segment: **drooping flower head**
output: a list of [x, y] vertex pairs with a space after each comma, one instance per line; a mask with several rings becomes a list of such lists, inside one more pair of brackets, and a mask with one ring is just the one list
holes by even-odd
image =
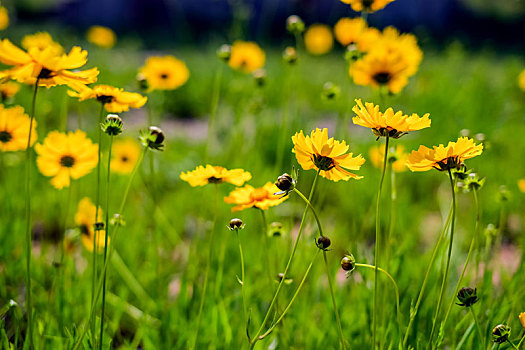
[[309, 26], [304, 35], [304, 42], [306, 50], [310, 53], [314, 55], [322, 55], [327, 53], [332, 50], [333, 44], [333, 37], [332, 32], [330, 27], [324, 24], [314, 24]]
[[107, 85], [97, 85], [92, 88], [85, 86], [80, 87], [77, 91], [67, 91], [70, 96], [79, 98], [79, 101], [84, 101], [88, 99], [94, 99], [103, 104], [106, 110], [111, 113], [118, 113], [127, 111], [131, 108], [141, 108], [146, 102], [148, 98], [136, 93], [123, 91], [123, 89]]
[[62, 46], [59, 43], [55, 42], [50, 34], [46, 32], [39, 32], [24, 36], [22, 40], [21, 45], [25, 50], [29, 50], [32, 48], [36, 48], [42, 51], [49, 48], [58, 55], [62, 54], [64, 50]]
[[102, 26], [96, 25], [90, 27], [86, 33], [86, 37], [89, 42], [99, 47], [108, 49], [112, 48], [115, 44], [117, 38], [115, 33], [112, 29]]
[[148, 86], [148, 91], [159, 90], [173, 90], [178, 88], [186, 83], [189, 77], [190, 73], [185, 63], [173, 56], [168, 55], [166, 56], [152, 56], [147, 59], [144, 66], [140, 69], [140, 73], [143, 74]]
[[265, 53], [257, 43], [253, 42], [249, 42], [236, 40], [231, 47], [231, 54], [228, 63], [229, 66], [233, 69], [241, 71], [245, 73], [252, 73], [257, 70], [264, 66], [266, 57]]
[[365, 105], [362, 104], [361, 99], [355, 99], [356, 104], [352, 109], [357, 116], [353, 117], [353, 123], [364, 127], [371, 128], [374, 133], [378, 138], [382, 136], [388, 136], [396, 139], [412, 131], [420, 130], [424, 128], [430, 127], [431, 123], [428, 113], [420, 117], [414, 113], [410, 116], [406, 115], [401, 111], [394, 112], [393, 108], [388, 108], [385, 112], [381, 112], [378, 106], [371, 103], [365, 102]]
[[33, 85], [38, 78], [39, 86], [51, 87], [58, 85], [67, 85], [73, 88], [79, 88], [79, 86], [95, 82], [99, 73], [97, 67], [82, 71], [76, 71], [87, 62], [87, 51], [83, 50], [79, 47], [73, 47], [68, 54], [57, 54], [52, 47], [41, 50], [36, 47], [32, 47], [26, 52], [12, 44], [7, 38], [0, 42], [0, 62], [13, 67], [6, 70], [0, 71], [0, 77], [3, 79], [8, 78], [16, 80], [22, 83]]
[[[406, 161], [407, 163], [408, 155], [405, 151], [405, 148], [401, 145], [397, 145], [394, 147], [389, 147], [387, 160], [391, 165], [394, 172], [403, 172], [407, 170]], [[373, 165], [377, 168], [382, 169], [384, 161], [384, 146], [375, 146], [370, 149], [369, 153], [370, 159]]]
[[385, 6], [394, 1], [395, 0], [340, 0], [344, 3], [351, 5], [352, 9], [357, 12], [363, 11], [370, 12], [374, 12], [383, 9]]
[[98, 145], [94, 144], [88, 139], [83, 131], [79, 130], [73, 132], [63, 133], [56, 131], [51, 131], [41, 144], [36, 144], [35, 149], [37, 155], [37, 165], [40, 172], [45, 176], [52, 177], [51, 183], [56, 189], [61, 189], [70, 185], [70, 179], [77, 179], [87, 174], [96, 167], [98, 159]]
[[139, 144], [135, 140], [131, 139], [123, 139], [125, 140], [114, 141], [112, 149], [112, 153], [111, 168], [112, 172], [119, 174], [127, 174], [131, 173], [135, 166], [140, 154], [141, 149]]
[[295, 153], [297, 160], [304, 170], [313, 169], [318, 170], [320, 175], [328, 179], [336, 182], [340, 180], [348, 180], [351, 178], [358, 179], [363, 178], [346, 170], [359, 170], [365, 159], [360, 155], [353, 157], [353, 153], [346, 153], [349, 147], [345, 141], [339, 141], [332, 138], [329, 139], [326, 127], [324, 130], [317, 129], [313, 131], [305, 137], [302, 130], [294, 135], [292, 139], [294, 146], [292, 152]]
[[[91, 252], [93, 251], [93, 243], [95, 236], [95, 227], [97, 215], [95, 206], [87, 196], [78, 203], [78, 208], [75, 217], [75, 224], [80, 228], [82, 242], [86, 249]], [[105, 230], [98, 230], [96, 246], [98, 253], [102, 252], [105, 245]], [[98, 215], [99, 221], [103, 214], [102, 210], [99, 206], [98, 211]], [[109, 241], [110, 237], [108, 237], [108, 245]]]
[[407, 163], [408, 168], [412, 171], [426, 171], [431, 169], [435, 169], [441, 171], [446, 171], [457, 168], [466, 160], [472, 158], [481, 154], [483, 150], [483, 144], [475, 144], [474, 140], [467, 137], [461, 137], [455, 142], [449, 142], [447, 146], [440, 144], [439, 146], [435, 146], [431, 149], [425, 146], [421, 145], [417, 151], [412, 151], [409, 156]]
[[10, 81], [6, 81], [8, 82], [2, 83], [0, 85], [0, 93], [2, 101], [8, 100], [16, 95], [20, 89], [20, 85], [17, 83]]
[[213, 166], [208, 164], [205, 167], [201, 165], [197, 166], [195, 170], [180, 174], [180, 178], [184, 181], [188, 182], [192, 187], [201, 186], [211, 183], [211, 184], [230, 183], [236, 186], [241, 186], [252, 177], [250, 173], [242, 169], [235, 169], [229, 170], [219, 166]]
[[237, 188], [230, 193], [224, 200], [226, 203], [235, 204], [237, 205], [232, 208], [232, 212], [238, 211], [254, 207], [258, 209], [265, 210], [273, 206], [277, 206], [288, 198], [273, 194], [279, 191], [276, 185], [268, 181], [262, 188], [255, 188], [249, 185]]
[[[7, 151], [17, 151], [26, 149], [29, 131], [30, 119], [28, 115], [24, 113], [24, 109], [22, 107], [18, 106], [7, 108], [0, 104], [0, 151], [4, 152]], [[37, 138], [36, 127], [36, 121], [33, 120], [30, 145], [34, 144]]]

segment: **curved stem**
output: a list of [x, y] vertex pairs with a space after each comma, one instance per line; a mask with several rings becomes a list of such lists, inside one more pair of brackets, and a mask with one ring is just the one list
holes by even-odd
[[385, 144], [383, 166], [382, 173], [379, 184], [378, 191], [376, 206], [376, 214], [375, 237], [375, 243], [374, 264], [375, 268], [374, 279], [374, 297], [373, 320], [373, 348], [375, 349], [376, 345], [377, 329], [378, 287], [378, 266], [379, 262], [380, 228], [380, 204], [382, 188], [384, 180], [386, 170], [388, 153], [389, 135], [387, 133]]
[[314, 215], [320, 234], [320, 236], [324, 236], [321, 224], [318, 216], [315, 209], [311, 203], [298, 189], [297, 190], [295, 187], [293, 191], [299, 195], [311, 210]]
[[243, 308], [244, 320], [246, 324], [248, 322], [247, 313], [247, 308], [245, 290], [245, 269], [243, 253], [241, 242], [239, 235], [239, 229], [237, 228], [235, 229], [239, 248], [240, 259], [241, 265], [241, 288], [243, 303]]
[[480, 341], [480, 345], [482, 346], [484, 345], [484, 341], [483, 334], [481, 330], [481, 328], [479, 324], [478, 319], [476, 315], [472, 306], [469, 307], [469, 308], [473, 316], [476, 326], [478, 332], [478, 336]]
[[[265, 325], [269, 318], [272, 310], [275, 304], [281, 289], [287, 276], [287, 274], [293, 260], [302, 232], [308, 208], [308, 205], [304, 211], [299, 228], [298, 233], [293, 246], [291, 254], [289, 258], [286, 266], [281, 280], [275, 292], [269, 307], [263, 320], [260, 327], [250, 343], [250, 348], [254, 347], [256, 342], [259, 340], [259, 336], [263, 330]], [[314, 179], [310, 192], [309, 196], [308, 201], [311, 201], [316, 185], [319, 174], [318, 170]]]
[[450, 233], [450, 238], [448, 250], [446, 263], [445, 272], [442, 283], [439, 297], [433, 320], [432, 330], [430, 336], [428, 340], [428, 344], [427, 349], [433, 348], [433, 337], [436, 329], [437, 321], [446, 289], [446, 285], [448, 277], [449, 270], [453, 244], [456, 205], [455, 186], [454, 180], [450, 168], [448, 171], [451, 186], [452, 198], [452, 217]]
[[407, 327], [403, 341], [403, 348], [405, 348], [407, 343], [411, 328], [419, 309], [423, 294], [425, 290], [428, 280], [429, 275], [434, 262], [437, 255], [438, 249], [446, 231], [449, 226], [453, 209], [452, 204], [442, 230], [435, 245], [423, 282], [415, 305], [413, 310], [411, 310], [409, 323]]

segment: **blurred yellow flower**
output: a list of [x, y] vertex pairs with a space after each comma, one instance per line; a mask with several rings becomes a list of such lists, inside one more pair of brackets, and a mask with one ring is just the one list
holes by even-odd
[[[407, 170], [406, 163], [408, 159], [408, 155], [405, 151], [404, 147], [400, 145], [389, 148], [388, 157], [387, 161], [390, 163], [394, 172], [403, 172]], [[384, 146], [373, 146], [369, 152], [370, 160], [375, 167], [382, 169], [384, 160]]]
[[56, 189], [61, 189], [70, 185], [70, 178], [77, 179], [87, 174], [97, 166], [98, 146], [88, 139], [83, 131], [78, 130], [74, 132], [64, 133], [56, 131], [50, 132], [44, 140], [42, 144], [36, 144], [35, 150], [38, 155], [37, 160], [37, 167], [44, 176], [53, 177], [50, 182]]
[[370, 128], [378, 138], [382, 136], [388, 136], [396, 139], [406, 134], [410, 131], [416, 131], [425, 128], [430, 127], [431, 121], [429, 117], [429, 113], [427, 113], [421, 117], [414, 113], [410, 116], [406, 115], [401, 111], [394, 112], [392, 108], [388, 108], [384, 113], [379, 110], [379, 106], [375, 106], [371, 103], [365, 102], [365, 105], [362, 104], [361, 99], [355, 99], [356, 104], [352, 109], [357, 116], [353, 117], [353, 122], [354, 124]]
[[9, 25], [9, 19], [8, 12], [6, 8], [2, 6], [0, 6], [0, 30], [2, 30], [6, 29]]
[[519, 318], [520, 322], [521, 323], [523, 328], [525, 328], [525, 312], [523, 312], [519, 314]]
[[268, 182], [261, 188], [255, 188], [249, 185], [237, 188], [230, 193], [224, 200], [226, 203], [235, 204], [237, 205], [232, 208], [232, 212], [238, 211], [254, 207], [258, 209], [265, 210], [273, 206], [277, 206], [288, 198], [287, 196], [284, 197], [273, 194], [280, 191], [275, 184]]
[[345, 154], [349, 147], [345, 141], [339, 141], [332, 138], [328, 139], [328, 133], [326, 128], [322, 130], [318, 129], [311, 132], [311, 135], [305, 137], [302, 130], [294, 135], [292, 139], [294, 146], [292, 153], [295, 153], [297, 160], [304, 170], [315, 169], [319, 171], [319, 175], [333, 181], [345, 180], [346, 181], [351, 178], [358, 179], [363, 178], [346, 170], [346, 169], [355, 170], [359, 170], [365, 159], [360, 155], [354, 158], [352, 153]]
[[518, 80], [518, 84], [521, 90], [524, 91], [525, 91], [525, 68], [519, 75]]
[[21, 45], [24, 49], [29, 50], [32, 48], [37, 48], [42, 51], [46, 49], [46, 48], [50, 48], [54, 53], [58, 55], [62, 54], [64, 50], [62, 46], [58, 43], [54, 41], [50, 34], [46, 32], [39, 32], [24, 36], [22, 40]]
[[86, 33], [86, 37], [89, 42], [99, 47], [108, 49], [113, 47], [115, 44], [117, 39], [116, 35], [112, 29], [102, 26], [96, 25], [90, 27]]
[[31, 48], [26, 52], [12, 44], [7, 38], [0, 42], [0, 62], [13, 67], [6, 70], [0, 71], [0, 77], [14, 79], [20, 82], [28, 84], [34, 84], [38, 78], [39, 86], [51, 87], [58, 85], [66, 85], [76, 88], [83, 85], [95, 82], [99, 73], [97, 67], [82, 71], [76, 70], [87, 62], [87, 51], [83, 50], [79, 47], [73, 47], [69, 53], [60, 55], [54, 52], [52, 48], [47, 48], [42, 51], [35, 47]]
[[189, 70], [184, 62], [170, 55], [166, 56], [152, 56], [147, 59], [144, 66], [140, 69], [140, 73], [142, 73], [146, 79], [149, 91], [158, 90], [171, 90], [176, 89], [186, 83], [189, 77]]
[[122, 174], [127, 174], [131, 173], [135, 166], [140, 154], [141, 148], [139, 144], [135, 140], [131, 139], [125, 139], [123, 140], [115, 141], [113, 145], [112, 150], [111, 171], [115, 173]]
[[352, 9], [357, 12], [363, 11], [370, 12], [374, 12], [383, 9], [385, 6], [394, 1], [395, 0], [340, 0], [344, 3], [351, 5]]
[[518, 186], [521, 192], [524, 193], [525, 193], [525, 179], [520, 179], [518, 182]]
[[245, 73], [251, 73], [263, 67], [265, 63], [265, 52], [254, 42], [247, 42], [238, 40], [233, 43], [231, 47], [231, 55], [228, 64], [231, 68], [241, 71]]
[[336, 40], [343, 46], [347, 46], [351, 44], [357, 44], [359, 37], [364, 33], [368, 26], [366, 22], [363, 18], [359, 17], [353, 18], [343, 17], [335, 24], [334, 28], [334, 32]]
[[[26, 150], [29, 131], [30, 119], [28, 115], [24, 113], [24, 109], [22, 107], [18, 106], [7, 108], [0, 104], [0, 151], [4, 152], [9, 151]], [[36, 126], [36, 120], [32, 124], [31, 143], [29, 144], [33, 145], [37, 139]]]
[[304, 41], [306, 49], [308, 52], [314, 55], [322, 55], [328, 53], [332, 49], [333, 45], [333, 37], [332, 32], [330, 27], [324, 24], [314, 24], [309, 26], [304, 35]]
[[[75, 223], [80, 228], [81, 234], [81, 239], [83, 244], [88, 251], [93, 252], [93, 242], [95, 235], [95, 231], [94, 227], [96, 222], [96, 210], [95, 206], [87, 196], [79, 202], [77, 212], [75, 215]], [[97, 251], [98, 253], [102, 252], [105, 244], [105, 230], [98, 230], [97, 237]], [[98, 217], [100, 221], [103, 216], [103, 211], [99, 206], [98, 211]], [[108, 245], [110, 241], [108, 236]]]
[[20, 89], [20, 85], [14, 82], [10, 81], [0, 84], [0, 92], [2, 100], [3, 101], [4, 101], [13, 97], [17, 94]]
[[379, 37], [379, 39], [375, 46], [377, 46], [378, 50], [385, 50], [388, 55], [398, 55], [400, 59], [404, 61], [407, 66], [405, 73], [410, 76], [415, 75], [423, 57], [423, 53], [417, 43], [417, 39], [413, 34], [407, 33], [402, 34], [395, 28], [391, 26], [385, 28]]
[[449, 142], [446, 147], [441, 144], [430, 149], [422, 145], [421, 145], [417, 151], [412, 151], [409, 156], [407, 163], [408, 168], [412, 171], [426, 171], [433, 168], [439, 171], [444, 171], [456, 168], [466, 160], [472, 158], [481, 154], [483, 150], [483, 145], [481, 144], [475, 145], [474, 140], [466, 137], [461, 137], [455, 142]]
[[104, 105], [106, 111], [113, 113], [118, 113], [128, 111], [130, 107], [133, 108], [140, 108], [146, 103], [147, 98], [137, 93], [127, 92], [122, 89], [107, 85], [97, 85], [92, 88], [85, 86], [80, 87], [77, 91], [67, 91], [70, 96], [79, 98], [79, 101], [83, 101], [89, 99], [95, 99]]
[[236, 186], [241, 186], [252, 177], [250, 173], [242, 169], [235, 169], [229, 170], [219, 166], [213, 166], [208, 164], [205, 167], [201, 166], [197, 166], [195, 170], [180, 174], [180, 178], [184, 181], [188, 182], [192, 187], [203, 186], [209, 183], [216, 184], [226, 182], [230, 183]]

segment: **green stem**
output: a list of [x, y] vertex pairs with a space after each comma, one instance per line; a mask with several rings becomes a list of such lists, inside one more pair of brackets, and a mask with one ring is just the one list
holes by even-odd
[[380, 239], [379, 241], [380, 234], [380, 204], [382, 188], [386, 171], [388, 152], [389, 139], [389, 135], [387, 133], [384, 152], [384, 157], [382, 173], [379, 184], [378, 191], [376, 206], [375, 245], [374, 264], [376, 270], [374, 274], [374, 298], [373, 321], [373, 348], [375, 349], [376, 345], [377, 329], [378, 289], [379, 285], [378, 276], [379, 252]]
[[31, 220], [31, 169], [32, 162], [31, 141], [33, 125], [35, 117], [36, 103], [36, 99], [39, 83], [39, 78], [37, 78], [35, 83], [32, 101], [32, 105], [27, 143], [26, 152], [26, 202], [25, 200], [26, 232], [25, 236], [26, 238], [26, 304], [28, 323], [28, 328], [26, 338], [26, 342], [29, 338], [29, 343], [30, 349], [34, 349], [33, 338], [33, 317], [31, 285], [31, 255], [32, 243]]
[[[308, 205], [304, 211], [300, 224], [297, 236], [294, 243], [291, 253], [286, 266], [281, 280], [275, 292], [269, 307], [259, 329], [255, 335], [250, 343], [250, 348], [253, 348], [258, 340], [259, 336], [263, 330], [270, 316], [271, 312], [281, 290], [294, 257], [302, 232], [306, 216], [308, 209]], [[319, 174], [318, 170], [314, 179], [310, 192], [309, 196], [308, 201], [311, 201], [316, 185]]]
[[202, 314], [207, 289], [209, 273], [211, 263], [213, 255], [214, 240], [215, 232], [215, 227], [217, 218], [218, 206], [218, 186], [219, 185], [215, 184], [215, 200], [213, 221], [208, 254], [208, 258], [206, 264], [202, 293], [197, 318], [197, 322], [193, 344], [191, 349], [196, 349]]
[[65, 268], [64, 264], [65, 248], [65, 240], [67, 228], [72, 191], [72, 185], [71, 183], [67, 191], [67, 198], [64, 213], [64, 218], [63, 235], [59, 249], [60, 253], [59, 261], [58, 265], [59, 273], [59, 290], [58, 295], [59, 301], [59, 325], [62, 336], [64, 336], [64, 298], [65, 294], [64, 277], [64, 273]]
[[478, 319], [476, 315], [472, 306], [469, 307], [469, 308], [473, 316], [476, 326], [478, 332], [478, 336], [480, 341], [480, 345], [483, 346], [484, 344], [483, 332], [481, 330]]
[[341, 344], [341, 347], [343, 350], [347, 348], [346, 347], [343, 332], [339, 314], [337, 306], [333, 288], [333, 283], [331, 277], [329, 266], [327, 260], [326, 253], [327, 252], [323, 250], [323, 256], [326, 269], [327, 277], [329, 284], [330, 291], [333, 305], [336, 318], [336, 320], [338, 327], [339, 336]]
[[447, 217], [447, 218], [440, 234], [436, 243], [424, 278], [416, 303], [413, 310], [411, 310], [409, 323], [407, 327], [403, 341], [403, 348], [405, 348], [407, 343], [409, 334], [414, 321], [419, 309], [420, 304], [427, 284], [429, 275], [434, 262], [437, 255], [438, 249], [446, 231], [449, 226], [453, 209], [452, 204]]
[[519, 350], [519, 348], [509, 339], [507, 339], [507, 341], [514, 349]]
[[247, 308], [245, 290], [245, 269], [243, 253], [241, 242], [239, 235], [239, 229], [237, 228], [235, 229], [239, 248], [240, 259], [241, 265], [241, 288], [243, 303], [243, 308], [244, 320], [247, 325], [248, 319]]
[[263, 223], [263, 240], [264, 250], [265, 262], [267, 267], [266, 269], [269, 280], [270, 286], [272, 286], [274, 282], [273, 281], [273, 272], [271, 269], [269, 254], [268, 232], [268, 226], [265, 211], [261, 209], [258, 210], [262, 213], [261, 214]]
[[205, 159], [207, 163], [209, 156], [209, 151], [211, 147], [212, 141], [214, 137], [215, 125], [216, 117], [218, 109], [220, 98], [220, 91], [223, 73], [224, 68], [224, 64], [220, 61], [220, 65], [216, 73], [213, 88], [210, 110], [210, 115], [208, 124], [208, 128], [206, 150]]
[[455, 185], [453, 177], [450, 168], [448, 171], [451, 186], [452, 198], [452, 218], [450, 232], [450, 238], [448, 250], [446, 263], [445, 272], [442, 283], [439, 297], [437, 305], [433, 319], [433, 323], [431, 332], [430, 336], [428, 340], [428, 344], [427, 349], [433, 348], [433, 338], [436, 328], [438, 318], [444, 296], [446, 289], [446, 285], [448, 277], [449, 270], [453, 244], [455, 218], [456, 206]]
[[[107, 251], [109, 232], [109, 202], [110, 192], [111, 157], [112, 151], [113, 135], [110, 135], [110, 139], [108, 149], [107, 177], [106, 190], [106, 204], [105, 227], [104, 260], [104, 265], [107, 260]], [[107, 277], [107, 269], [105, 269], [103, 273], [102, 301], [101, 310], [101, 317], [99, 345], [99, 349], [101, 350], [103, 345], [104, 322], [105, 312], [106, 291]]]
[[520, 348], [522, 343], [525, 339], [525, 333], [519, 342], [517, 346], [519, 348]]
[[298, 194], [303, 200], [311, 210], [314, 215], [320, 234], [320, 236], [324, 236], [321, 224], [318, 216], [315, 210], [315, 209], [311, 203], [298, 189], [294, 188], [294, 192]]

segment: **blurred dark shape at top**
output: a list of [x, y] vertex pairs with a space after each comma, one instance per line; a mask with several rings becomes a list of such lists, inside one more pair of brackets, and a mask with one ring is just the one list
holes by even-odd
[[[300, 15], [307, 25], [318, 22], [333, 25], [341, 17], [354, 17], [360, 15], [351, 10], [350, 6], [338, 0], [88, 0], [15, 0], [19, 20], [38, 24], [48, 21], [55, 21], [83, 30], [93, 24], [104, 25], [116, 30], [118, 34], [132, 34], [141, 36], [148, 47], [161, 47], [174, 43], [205, 43], [211, 41], [231, 42], [236, 39], [279, 42], [284, 38], [290, 39], [285, 30], [285, 19], [292, 14]], [[473, 44], [491, 44], [519, 49], [525, 49], [525, 42], [521, 40], [522, 30], [525, 25], [525, 1], [461, 0], [396, 0], [380, 11], [369, 15], [368, 20], [371, 25], [381, 28], [389, 25], [427, 37], [433, 38], [438, 43], [446, 42], [452, 37], [459, 37]]]

